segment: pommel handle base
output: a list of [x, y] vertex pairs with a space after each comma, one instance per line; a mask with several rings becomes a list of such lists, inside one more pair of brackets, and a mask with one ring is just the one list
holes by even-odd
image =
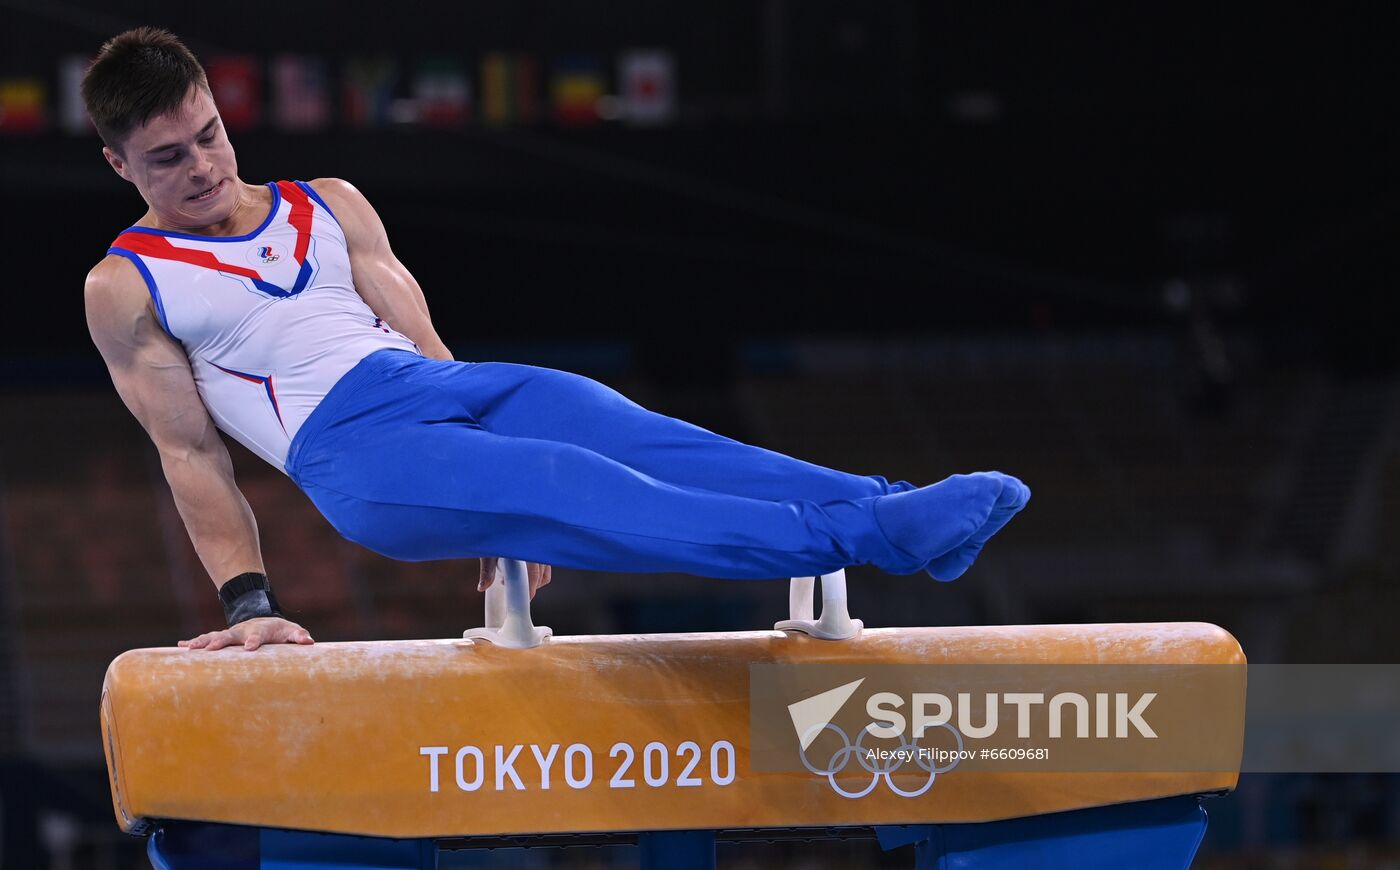
[[848, 611], [845, 574], [843, 569], [833, 573], [821, 576], [822, 608], [820, 618], [813, 619], [813, 606], [814, 588], [817, 578], [811, 577], [796, 577], [792, 579], [790, 589], [790, 618], [776, 623], [774, 629], [782, 631], [798, 631], [822, 640], [839, 640], [848, 639], [859, 634], [864, 627], [861, 620], [851, 618]]
[[552, 635], [552, 628], [534, 626], [531, 616], [527, 574], [525, 564], [519, 560], [502, 558], [498, 561], [497, 580], [485, 592], [485, 627], [469, 629], [463, 632], [463, 637], [475, 641], [482, 641], [510, 649], [524, 649], [536, 647]]

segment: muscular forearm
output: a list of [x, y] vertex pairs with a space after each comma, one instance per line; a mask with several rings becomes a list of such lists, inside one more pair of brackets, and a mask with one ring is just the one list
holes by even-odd
[[216, 587], [241, 573], [253, 571], [265, 574], [253, 512], [236, 486], [226, 450], [211, 451], [161, 451], [162, 465], [176, 504], [198, 556]]

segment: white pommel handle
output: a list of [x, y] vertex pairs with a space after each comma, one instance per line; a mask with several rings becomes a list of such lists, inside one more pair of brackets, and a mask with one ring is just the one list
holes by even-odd
[[466, 630], [462, 637], [478, 641], [486, 641], [505, 648], [524, 649], [538, 646], [553, 633], [551, 628], [534, 626], [531, 615], [528, 576], [525, 563], [519, 560], [502, 558], [497, 561], [497, 579], [485, 592], [485, 627]]
[[860, 620], [851, 618], [848, 611], [846, 579], [844, 569], [821, 576], [822, 608], [820, 618], [813, 620], [814, 577], [797, 577], [792, 579], [790, 587], [790, 618], [774, 624], [776, 630], [802, 632], [816, 638], [828, 640], [840, 640], [854, 637], [862, 630], [863, 624]]

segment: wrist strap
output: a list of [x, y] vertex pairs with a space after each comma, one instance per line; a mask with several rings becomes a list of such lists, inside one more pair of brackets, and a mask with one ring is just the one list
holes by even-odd
[[219, 588], [218, 593], [229, 627], [253, 618], [282, 615], [266, 574], [247, 572], [228, 581]]

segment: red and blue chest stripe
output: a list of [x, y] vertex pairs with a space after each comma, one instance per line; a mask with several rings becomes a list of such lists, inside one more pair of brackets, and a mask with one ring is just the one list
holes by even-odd
[[212, 251], [175, 246], [167, 236], [137, 230], [129, 230], [121, 234], [112, 244], [112, 248], [146, 257], [184, 263], [246, 278], [260, 291], [274, 297], [291, 297], [304, 290], [314, 270], [306, 256], [310, 246], [313, 211], [311, 200], [301, 187], [289, 181], [278, 181], [276, 186], [282, 198], [290, 204], [288, 223], [297, 232], [293, 256], [300, 269], [291, 288], [286, 288], [265, 279], [260, 271], [245, 266], [223, 262]]

